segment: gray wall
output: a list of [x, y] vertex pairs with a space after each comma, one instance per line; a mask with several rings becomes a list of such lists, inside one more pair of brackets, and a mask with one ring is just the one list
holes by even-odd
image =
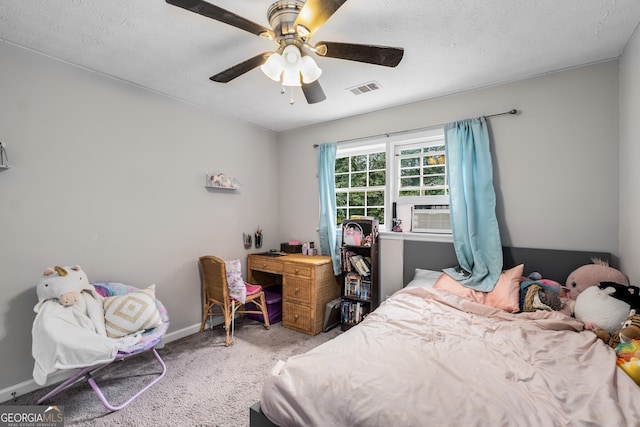
[[[0, 141], [6, 142], [12, 169], [0, 171], [0, 356], [0, 401], [6, 399], [3, 389], [32, 378], [31, 327], [34, 318], [35, 284], [47, 266], [80, 264], [93, 281], [118, 281], [141, 287], [156, 283], [158, 296], [167, 307], [171, 321], [170, 334], [177, 336], [198, 330], [201, 313], [200, 281], [196, 262], [199, 255], [212, 254], [225, 259], [240, 258], [245, 265], [247, 252], [242, 245], [242, 234], [263, 227], [266, 248], [278, 243], [276, 134], [212, 114], [171, 99], [7, 44], [0, 43]], [[208, 192], [204, 187], [206, 172], [223, 172], [237, 177], [244, 187], [238, 192]]]
[[[507, 246], [595, 251], [618, 253], [618, 172], [619, 166], [618, 61], [611, 61], [475, 91], [281, 133], [278, 144], [280, 163], [288, 166], [280, 171], [279, 186], [280, 228], [286, 236], [313, 240], [317, 224], [318, 194], [315, 176], [316, 158], [312, 145], [327, 142], [435, 125], [465, 118], [505, 111], [514, 108], [523, 111], [521, 115], [489, 118], [493, 141], [494, 173], [498, 204], [497, 208], [503, 245]], [[394, 251], [399, 246], [391, 241], [381, 245], [383, 278], [393, 281], [383, 270], [394, 270], [395, 284], [386, 281], [383, 296], [402, 286], [402, 279], [397, 265], [402, 263], [402, 251]]]
[[636, 29], [635, 33], [625, 50], [620, 66], [620, 191], [620, 227], [619, 231], [620, 239], [621, 268], [629, 277], [632, 283], [638, 285], [640, 281], [640, 230], [640, 196], [638, 198], [640, 178], [640, 168], [638, 164], [640, 157], [640, 30]]
[[[301, 129], [276, 135], [80, 69], [4, 44], [0, 44], [0, 141], [6, 142], [13, 169], [0, 171], [0, 360], [7, 369], [0, 370], [0, 400], [6, 400], [8, 387], [31, 380], [31, 326], [36, 299], [34, 286], [46, 266], [80, 264], [92, 280], [113, 280], [143, 286], [156, 282], [159, 296], [168, 307], [172, 322], [170, 335], [175, 337], [195, 331], [200, 319], [200, 297], [196, 258], [205, 253], [247, 261], [240, 236], [260, 225], [265, 233], [264, 248], [278, 247], [279, 242], [293, 239], [317, 241], [317, 209], [316, 154], [313, 144], [422, 127], [518, 108], [523, 114], [491, 119], [498, 209], [504, 246], [605, 251], [620, 256], [622, 268], [636, 282], [640, 276], [640, 269], [634, 261], [640, 254], [638, 219], [640, 208], [636, 199], [638, 176], [634, 162], [638, 157], [640, 98], [640, 44], [637, 33], [622, 59], [619, 89], [617, 60]], [[402, 285], [402, 241], [393, 235], [381, 243], [385, 297]], [[207, 192], [203, 187], [204, 173], [222, 171], [239, 178], [244, 188], [238, 193]]]

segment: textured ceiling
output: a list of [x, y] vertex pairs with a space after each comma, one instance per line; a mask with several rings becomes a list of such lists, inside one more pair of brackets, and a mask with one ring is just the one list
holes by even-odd
[[[640, 21], [640, 0], [348, 0], [311, 39], [312, 44], [321, 40], [403, 47], [406, 52], [396, 69], [330, 58], [316, 58], [323, 72], [320, 82], [328, 100], [309, 106], [299, 88], [281, 95], [280, 86], [255, 69], [226, 84], [210, 82], [209, 76], [263, 52], [274, 50], [277, 44], [236, 28], [168, 4], [163, 0], [0, 0], [0, 39], [179, 99], [229, 117], [234, 117], [274, 131], [281, 131], [509, 81], [618, 57]], [[266, 12], [273, 0], [208, 0], [219, 6], [269, 28]], [[356, 96], [346, 89], [375, 80], [383, 89]], [[291, 94], [296, 102], [289, 104]]]

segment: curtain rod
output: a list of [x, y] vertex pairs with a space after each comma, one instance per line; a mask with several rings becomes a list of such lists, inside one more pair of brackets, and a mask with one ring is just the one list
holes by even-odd
[[[351, 142], [359, 140], [367, 139], [385, 136], [388, 137], [399, 134], [412, 132], [434, 128], [435, 127], [445, 125], [441, 124], [439, 125], [433, 125], [426, 127], [416, 128], [412, 129], [381, 134], [354, 138], [342, 140], [335, 142], [338, 144], [346, 142]], [[518, 109], [511, 109], [511, 110], [504, 112], [487, 115], [483, 116], [483, 117], [487, 118], [505, 115], [514, 115], [518, 114]], [[316, 148], [320, 145], [318, 144], [314, 144], [313, 147]]]

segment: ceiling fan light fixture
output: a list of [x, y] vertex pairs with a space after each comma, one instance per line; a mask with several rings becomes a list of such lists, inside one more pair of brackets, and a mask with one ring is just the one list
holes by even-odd
[[307, 84], [315, 81], [321, 76], [322, 72], [315, 61], [311, 56], [306, 55], [302, 57], [300, 72], [302, 76], [303, 83]]
[[277, 53], [274, 53], [269, 56], [267, 60], [260, 68], [266, 76], [275, 81], [279, 81], [283, 71], [284, 67], [284, 61], [281, 55]]
[[299, 69], [296, 67], [285, 67], [282, 78], [282, 86], [294, 86], [301, 87], [300, 74]]
[[292, 65], [296, 65], [300, 60], [301, 58], [301, 54], [299, 50], [295, 45], [291, 44], [284, 48], [282, 55], [287, 63]]

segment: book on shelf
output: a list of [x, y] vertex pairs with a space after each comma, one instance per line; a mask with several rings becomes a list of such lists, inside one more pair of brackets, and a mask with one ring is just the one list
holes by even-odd
[[350, 272], [345, 276], [344, 285], [344, 295], [348, 297], [352, 297], [365, 300], [369, 300], [371, 296], [371, 282], [370, 278], [362, 276], [354, 272]]
[[344, 251], [342, 257], [342, 268], [344, 272], [356, 271], [363, 276], [367, 276], [371, 274], [371, 262], [369, 257], [364, 257], [361, 255], [354, 252], [348, 251]]
[[358, 254], [354, 254], [349, 257], [350, 262], [353, 267], [360, 275], [367, 276], [370, 274], [370, 269], [365, 262], [363, 257], [362, 256]]
[[353, 325], [361, 322], [365, 318], [368, 313], [366, 303], [350, 301], [344, 301], [343, 299], [341, 310], [342, 319], [343, 323], [351, 324]]

